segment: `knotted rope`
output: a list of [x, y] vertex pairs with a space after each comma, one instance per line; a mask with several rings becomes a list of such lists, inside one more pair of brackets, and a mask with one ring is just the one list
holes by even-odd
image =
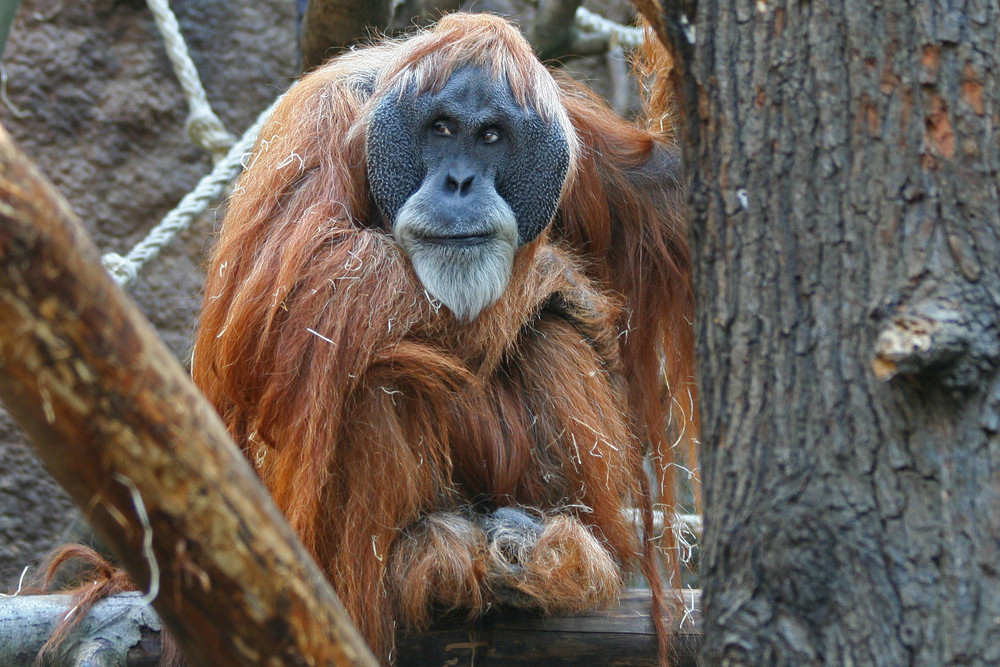
[[140, 269], [153, 258], [181, 232], [191, 226], [192, 220], [205, 211], [212, 201], [216, 200], [243, 169], [242, 158], [252, 150], [256, 138], [263, 124], [280, 101], [280, 96], [268, 109], [261, 113], [255, 122], [245, 133], [242, 139], [231, 146], [225, 155], [191, 192], [184, 196], [178, 205], [166, 215], [156, 227], [124, 257], [116, 253], [106, 253], [101, 260], [118, 284], [124, 288], [131, 284], [136, 278]]
[[194, 143], [211, 153], [215, 162], [222, 158], [235, 141], [235, 137], [227, 131], [212, 109], [202, 86], [198, 72], [188, 53], [187, 47], [176, 18], [167, 0], [146, 0], [163, 40], [166, 52], [173, 66], [177, 78], [187, 99], [189, 111], [185, 126], [188, 134]]

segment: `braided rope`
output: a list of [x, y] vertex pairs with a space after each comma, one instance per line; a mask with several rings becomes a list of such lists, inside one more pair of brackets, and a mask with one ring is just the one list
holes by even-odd
[[235, 141], [235, 137], [227, 131], [220, 120], [213, 111], [208, 101], [196, 68], [190, 57], [176, 18], [170, 8], [168, 0], [146, 0], [163, 40], [167, 55], [171, 61], [177, 78], [187, 99], [189, 111], [185, 126], [187, 132], [194, 143], [210, 152], [216, 161], [222, 158]]
[[[126, 256], [111, 252], [104, 255], [101, 260], [117, 284], [124, 289], [135, 281], [141, 268], [154, 258], [216, 200], [243, 169], [245, 155], [251, 152], [261, 127], [284, 96], [280, 96], [256, 120], [238, 141], [224, 127], [209, 104], [196, 69], [189, 56], [177, 22], [166, 0], [146, 0], [163, 38], [177, 77], [188, 99], [189, 111], [186, 128], [193, 142], [212, 153], [215, 164], [213, 170], [202, 179]], [[634, 48], [642, 42], [644, 32], [639, 28], [626, 27], [580, 7], [576, 15], [577, 26], [587, 32], [609, 32], [616, 35], [618, 44], [625, 48]], [[675, 529], [680, 527], [697, 536], [701, 534], [701, 515], [673, 515]], [[666, 512], [656, 511], [654, 521], [656, 530], [662, 530], [667, 516]], [[637, 510], [627, 511], [634, 522], [641, 522]]]
[[173, 241], [177, 234], [191, 226], [192, 220], [205, 211], [211, 202], [218, 198], [242, 170], [244, 156], [251, 151], [261, 127], [284, 96], [280, 96], [269, 108], [260, 114], [254, 123], [239, 141], [232, 145], [225, 155], [191, 192], [184, 196], [178, 205], [166, 215], [156, 227], [124, 257], [116, 253], [107, 253], [102, 258], [103, 263], [117, 283], [124, 289], [136, 279], [139, 270], [150, 260], [156, 257], [164, 247]]
[[[212, 171], [167, 214], [155, 228], [125, 256], [113, 252], [103, 255], [102, 261], [117, 283], [124, 288], [134, 282], [140, 269], [166, 246], [215, 200], [241, 171], [243, 156], [250, 151], [262, 124], [281, 99], [276, 100], [256, 121], [238, 142], [224, 127], [209, 105], [197, 71], [189, 55], [177, 21], [166, 0], [147, 0], [182, 88], [188, 100], [189, 112], [186, 127], [193, 141], [212, 153], [216, 163]], [[580, 7], [576, 15], [577, 24], [585, 31], [609, 32], [616, 35], [619, 44], [626, 48], [638, 45], [642, 39], [642, 30], [621, 25]]]
[[617, 44], [624, 48], [636, 48], [643, 42], [643, 30], [639, 28], [624, 26], [616, 22], [612, 21], [581, 6], [577, 10], [575, 17], [576, 25], [584, 32], [612, 33], [617, 39]]

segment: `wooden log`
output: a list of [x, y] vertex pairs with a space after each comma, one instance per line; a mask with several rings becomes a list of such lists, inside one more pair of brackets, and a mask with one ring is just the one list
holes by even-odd
[[[650, 611], [651, 607], [649, 590], [631, 590], [624, 595], [619, 606], [608, 609], [596, 609], [569, 616], [544, 616], [534, 613], [510, 609], [498, 610], [471, 624], [449, 617], [436, 623], [427, 632], [401, 635], [397, 641], [397, 667], [427, 667], [431, 665], [490, 667], [512, 666], [573, 667], [584, 665], [591, 667], [652, 667], [657, 665], [657, 641]], [[700, 640], [700, 591], [682, 591], [684, 611], [674, 624], [674, 667], [694, 667]]]
[[[629, 591], [617, 607], [554, 618], [512, 609], [499, 609], [472, 623], [458, 618], [444, 618], [426, 632], [401, 634], [396, 644], [396, 667], [425, 667], [433, 665], [494, 667], [513, 666], [575, 667], [580, 665], [641, 667], [656, 665], [657, 642], [651, 618], [649, 591]], [[66, 638], [62, 650], [48, 663], [56, 667], [79, 664], [79, 658], [99, 646], [108, 660], [131, 667], [156, 663], [160, 654], [160, 621], [136, 594], [115, 595], [99, 603], [76, 631]], [[0, 599], [0, 663], [8, 667], [32, 667], [33, 657], [71, 603], [69, 596], [22, 596]], [[675, 623], [675, 667], [694, 667], [700, 636], [700, 591], [684, 591], [684, 607], [690, 611]]]
[[154, 596], [153, 605], [194, 665], [376, 664], [320, 570], [302, 547], [211, 408], [135, 306], [119, 290], [99, 262], [98, 253], [67, 204], [0, 128], [0, 398], [32, 440], [43, 460], [138, 583]]

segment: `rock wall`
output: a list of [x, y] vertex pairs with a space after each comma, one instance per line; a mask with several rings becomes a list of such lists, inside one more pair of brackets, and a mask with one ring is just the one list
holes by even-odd
[[[125, 253], [211, 169], [211, 158], [191, 142], [185, 131], [186, 103], [147, 5], [140, 0], [23, 0], [16, 17], [2, 59], [7, 81], [5, 102], [0, 104], [0, 122], [69, 200], [102, 251]], [[240, 134], [297, 74], [296, 11], [293, 0], [175, 0], [172, 4], [212, 106], [231, 133]], [[47, 474], [11, 419], [0, 409], [0, 591], [16, 586], [20, 572], [56, 544], [72, 513], [70, 501]], [[192, 229], [144, 268], [130, 292], [178, 357], [186, 360], [202, 282], [200, 263], [219, 211], [210, 209]]]

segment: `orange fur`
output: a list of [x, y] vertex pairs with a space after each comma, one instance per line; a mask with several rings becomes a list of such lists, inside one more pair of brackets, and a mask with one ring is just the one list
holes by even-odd
[[80, 572], [64, 586], [71, 594], [69, 611], [62, 619], [46, 642], [40, 649], [35, 660], [36, 665], [45, 664], [47, 656], [62, 643], [87, 615], [96, 603], [113, 594], [134, 589], [134, 585], [126, 572], [89, 547], [79, 544], [69, 544], [58, 548], [49, 555], [45, 567], [40, 589], [27, 591], [28, 595], [47, 592], [52, 588], [60, 568], [70, 562]]
[[[671, 154], [654, 135], [623, 122], [579, 86], [553, 80], [512, 25], [487, 15], [452, 15], [417, 36], [354, 51], [320, 67], [296, 85], [262, 131], [248, 169], [238, 182], [210, 263], [192, 375], [214, 405], [303, 541], [324, 568], [348, 610], [379, 656], [388, 660], [397, 621], [423, 628], [436, 609], [465, 608], [474, 614], [513, 591], [533, 606], [552, 613], [613, 601], [641, 554], [646, 574], [658, 585], [650, 528], [652, 500], [642, 467], [647, 447], [663, 472], [670, 469], [669, 428], [694, 428], [694, 409], [673, 409], [671, 395], [689, 405], [691, 356], [689, 267], [680, 209], [680, 187], [655, 170], [656, 156]], [[365, 130], [375, 104], [400, 81], [414, 81], [421, 90], [440, 88], [457, 66], [474, 63], [506, 76], [517, 100], [550, 120], [569, 117], [573, 170], [552, 228], [517, 253], [510, 285], [500, 300], [469, 323], [459, 322], [427, 296], [369, 197], [365, 173]], [[543, 531], [534, 550], [521, 556], [499, 552], [471, 516], [507, 505], [541, 510]], [[644, 508], [647, 538], [642, 543], [623, 507]], [[656, 499], [672, 510], [672, 481], [661, 475]]]

